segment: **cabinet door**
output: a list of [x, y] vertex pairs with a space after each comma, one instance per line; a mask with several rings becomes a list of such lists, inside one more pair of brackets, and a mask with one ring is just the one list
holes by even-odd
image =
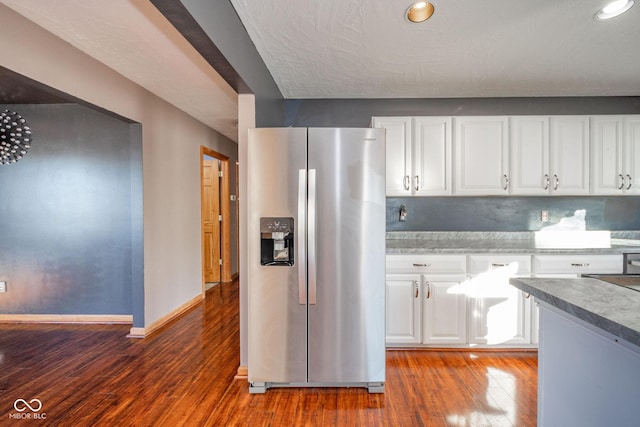
[[386, 340], [387, 344], [411, 344], [420, 343], [421, 335], [420, 275], [412, 274], [405, 275], [387, 275], [386, 280]]
[[622, 194], [625, 187], [625, 169], [623, 151], [624, 151], [623, 122], [622, 116], [595, 116], [591, 118], [591, 177], [590, 181], [592, 194], [604, 195], [609, 194]]
[[461, 284], [464, 278], [441, 278], [424, 276], [423, 281], [423, 340], [423, 344], [466, 344], [466, 295]]
[[411, 195], [411, 189], [410, 182], [412, 174], [411, 169], [411, 144], [412, 134], [411, 117], [374, 117], [372, 121], [373, 127], [386, 129], [386, 196], [406, 196]]
[[456, 195], [503, 195], [508, 194], [509, 181], [508, 174], [508, 118], [501, 116], [489, 116], [485, 117], [455, 117], [454, 154], [455, 158], [455, 178], [454, 187]]
[[550, 184], [549, 165], [549, 119], [545, 116], [518, 116], [510, 118], [510, 151], [511, 157], [510, 172], [511, 178], [510, 193], [522, 195], [549, 195]]
[[551, 133], [550, 138], [550, 145], [551, 187], [552, 194], [569, 195], [589, 194], [589, 116], [553, 116], [550, 122]]
[[640, 194], [640, 115], [631, 115], [624, 118], [625, 138], [625, 190], [627, 194]]
[[412, 153], [413, 163], [413, 173], [412, 180], [413, 194], [418, 196], [447, 195], [452, 194], [451, 183], [451, 167], [452, 163], [451, 154], [451, 117], [415, 117], [413, 124], [413, 149]]
[[468, 342], [472, 344], [493, 345], [500, 345], [531, 344], [531, 302], [527, 295], [509, 284], [508, 281], [511, 276], [498, 269], [471, 278], [467, 283], [468, 313], [469, 322], [468, 331]]

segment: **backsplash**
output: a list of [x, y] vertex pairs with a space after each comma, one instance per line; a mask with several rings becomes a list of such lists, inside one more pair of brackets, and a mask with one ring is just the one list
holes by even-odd
[[[597, 196], [571, 197], [495, 197], [397, 197], [387, 198], [387, 206], [386, 231], [536, 231], [544, 227], [557, 223], [563, 218], [572, 216], [576, 210], [586, 209], [586, 230], [640, 230], [640, 196], [623, 196], [601, 197]], [[400, 206], [405, 204], [407, 212], [406, 222], [399, 222]], [[549, 222], [540, 222], [540, 216], [542, 210], [549, 212]]]

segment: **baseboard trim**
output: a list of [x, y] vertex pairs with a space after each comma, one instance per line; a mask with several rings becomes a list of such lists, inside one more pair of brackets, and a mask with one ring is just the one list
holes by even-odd
[[132, 338], [140, 338], [140, 331], [144, 334], [142, 337], [147, 337], [156, 332], [160, 329], [181, 316], [189, 310], [202, 302], [203, 298], [203, 294], [198, 294], [193, 298], [177, 308], [144, 328], [136, 328], [135, 332], [133, 327], [131, 332]]
[[133, 315], [58, 315], [48, 314], [44, 315], [28, 314], [0, 314], [0, 323], [84, 323], [107, 324], [133, 324]]
[[145, 328], [135, 327], [131, 327], [130, 332], [127, 336], [129, 338], [137, 338], [142, 339], [140, 338], [145, 338]]
[[247, 380], [248, 378], [248, 367], [246, 366], [239, 366], [237, 370], [237, 372], [234, 378], [234, 379], [238, 379]]

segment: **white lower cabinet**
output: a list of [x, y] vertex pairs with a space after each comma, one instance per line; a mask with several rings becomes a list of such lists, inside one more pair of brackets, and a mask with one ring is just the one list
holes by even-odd
[[421, 337], [421, 313], [420, 284], [421, 278], [420, 274], [391, 274], [386, 276], [386, 344], [416, 344], [420, 343]]
[[386, 341], [389, 346], [482, 347], [530, 348], [538, 345], [538, 310], [532, 298], [509, 284], [509, 279], [515, 277], [576, 277], [581, 274], [622, 273], [622, 255], [610, 254], [565, 254], [520, 255], [516, 254], [442, 255], [396, 254], [386, 256], [387, 275], [386, 286], [387, 303], [386, 314]]
[[464, 291], [464, 284], [465, 276], [447, 276], [423, 275], [422, 312], [422, 344], [431, 344], [447, 345], [456, 344], [466, 344], [466, 295]]
[[467, 342], [471, 344], [493, 346], [531, 345], [531, 301], [528, 295], [508, 284], [511, 277], [529, 276], [531, 272], [531, 255], [478, 255], [469, 257], [469, 269], [470, 277], [466, 284], [466, 288], [468, 312], [468, 329]]

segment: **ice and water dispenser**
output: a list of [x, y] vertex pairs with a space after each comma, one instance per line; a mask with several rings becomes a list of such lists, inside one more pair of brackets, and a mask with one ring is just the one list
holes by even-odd
[[261, 265], [266, 266], [290, 266], [294, 265], [294, 219], [289, 217], [261, 217], [260, 222], [261, 246]]

